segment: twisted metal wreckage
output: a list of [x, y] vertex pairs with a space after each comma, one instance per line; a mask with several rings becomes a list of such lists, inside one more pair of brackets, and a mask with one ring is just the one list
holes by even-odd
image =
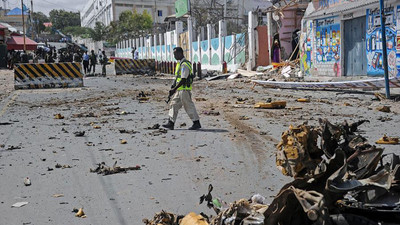
[[163, 211], [155, 215], [152, 220], [144, 219], [143, 222], [148, 225], [190, 225], [194, 224], [203, 225], [221, 225], [225, 224], [234, 225], [254, 225], [258, 224], [273, 225], [294, 225], [317, 224], [331, 225], [336, 224], [398, 224], [400, 220], [400, 157], [395, 154], [383, 154], [383, 149], [370, 145], [364, 137], [355, 133], [360, 125], [369, 121], [363, 120], [352, 124], [344, 123], [335, 125], [326, 120], [319, 120], [320, 126], [315, 127], [304, 124], [296, 127], [290, 126], [288, 130], [282, 134], [282, 141], [277, 145], [276, 163], [279, 170], [286, 176], [293, 176], [295, 180], [283, 186], [271, 204], [267, 205], [263, 196], [257, 195], [228, 204], [218, 199], [213, 199], [211, 194], [212, 186], [210, 185], [208, 193], [200, 198], [200, 203], [205, 201], [209, 207], [214, 209], [217, 216], [208, 216], [202, 213], [199, 215], [192, 213], [185, 216], [179, 216]]

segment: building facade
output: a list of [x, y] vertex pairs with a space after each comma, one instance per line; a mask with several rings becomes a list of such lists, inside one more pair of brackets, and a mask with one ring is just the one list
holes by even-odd
[[131, 0], [91, 0], [87, 2], [87, 3], [81, 13], [81, 26], [85, 27], [89, 27], [93, 28], [96, 22], [102, 22], [105, 26], [109, 25], [113, 21], [117, 21], [120, 15], [123, 11], [130, 10], [135, 10], [139, 13], [142, 13], [146, 10], [151, 15], [154, 22], [157, 23], [162, 23], [167, 16], [175, 13], [174, 0], [143, 0], [139, 1]]
[[[379, 0], [357, 0], [353, 1], [341, 0], [318, 0], [310, 3], [307, 9], [306, 15], [302, 21], [302, 32], [300, 42], [300, 63], [302, 71], [307, 75], [332, 76], [338, 77], [343, 76], [380, 76], [384, 74], [383, 63], [383, 57], [382, 32], [380, 19]], [[400, 76], [400, 2], [395, 0], [385, 0], [386, 33], [389, 75], [393, 77]]]

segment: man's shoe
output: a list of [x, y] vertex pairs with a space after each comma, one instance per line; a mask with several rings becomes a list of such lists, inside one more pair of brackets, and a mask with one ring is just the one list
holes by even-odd
[[163, 127], [171, 130], [174, 130], [174, 121], [173, 123], [170, 119], [168, 122], [168, 123], [162, 125]]
[[200, 125], [199, 119], [198, 121], [194, 121], [193, 124], [189, 129], [190, 130], [197, 130], [201, 128], [201, 123]]

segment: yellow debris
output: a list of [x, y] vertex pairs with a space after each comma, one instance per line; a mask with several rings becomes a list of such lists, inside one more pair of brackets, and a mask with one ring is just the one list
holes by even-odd
[[282, 109], [286, 107], [286, 101], [274, 101], [276, 102], [267, 103], [259, 102], [255, 104], [254, 108], [271, 109]]
[[65, 119], [63, 118], [65, 117], [60, 114], [55, 114], [55, 119]]
[[198, 215], [195, 213], [191, 212], [184, 217], [179, 224], [180, 225], [208, 225], [207, 220], [206, 222], [205, 218], [200, 215]]
[[397, 137], [389, 137], [385, 135], [377, 141], [376, 140], [376, 144], [392, 144], [394, 145], [399, 143], [399, 138]]
[[310, 102], [310, 99], [306, 98], [301, 98], [297, 99], [297, 102]]
[[74, 215], [77, 217], [86, 218], [84, 211], [83, 213], [83, 208], [80, 208], [76, 214]]

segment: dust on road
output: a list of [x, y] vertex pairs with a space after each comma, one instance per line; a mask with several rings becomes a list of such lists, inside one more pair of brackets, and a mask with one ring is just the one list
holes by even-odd
[[[1, 110], [7, 105], [5, 113], [0, 116], [0, 122], [10, 123], [1, 126], [0, 139], [0, 173], [2, 184], [0, 209], [3, 215], [0, 219], [0, 224], [142, 224], [141, 220], [163, 209], [185, 214], [191, 211], [210, 212], [206, 207], [198, 205], [198, 197], [206, 191], [209, 184], [213, 184], [215, 193], [222, 193], [220, 197], [228, 202], [259, 193], [271, 200], [283, 184], [290, 180], [282, 175], [275, 167], [275, 147], [282, 133], [291, 124], [311, 123], [316, 124], [318, 118], [328, 118], [331, 122], [354, 121], [366, 118], [372, 122], [363, 126], [364, 135], [373, 141], [384, 134], [396, 135], [399, 118], [399, 103], [390, 101], [376, 101], [372, 92], [351, 93], [345, 92], [274, 90], [258, 87], [251, 89], [252, 85], [246, 79], [206, 81], [196, 81], [193, 93], [194, 98], [200, 98], [195, 103], [201, 118], [203, 129], [199, 131], [186, 131], [192, 123], [182, 110], [178, 117], [176, 131], [166, 131], [146, 128], [166, 122], [168, 107], [165, 102], [171, 82], [170, 77], [115, 76], [85, 78], [85, 88], [12, 91], [12, 72], [1, 71]], [[112, 167], [115, 162], [122, 167], [140, 167], [140, 169], [106, 176], [89, 172], [102, 162]], [[286, 109], [267, 110], [252, 108], [256, 102], [269, 100], [286, 100], [288, 105]], [[71, 209], [83, 207], [87, 218], [77, 218]], [[378, 112], [375, 108], [381, 105], [391, 105], [391, 113]], [[142, 91], [149, 97], [148, 101], [139, 101], [136, 96]], [[295, 99], [310, 96], [311, 103], [299, 103]], [[30, 202], [21, 208], [10, 208], [15, 202]], [[22, 183], [27, 176], [33, 184], [28, 187]], [[395, 146], [385, 146], [387, 152], [395, 151]], [[55, 114], [61, 114], [65, 119], [56, 119]], [[81, 137], [76, 136], [74, 132], [85, 132]], [[63, 194], [55, 199], [54, 194]], [[127, 144], [120, 144], [123, 139]]]

